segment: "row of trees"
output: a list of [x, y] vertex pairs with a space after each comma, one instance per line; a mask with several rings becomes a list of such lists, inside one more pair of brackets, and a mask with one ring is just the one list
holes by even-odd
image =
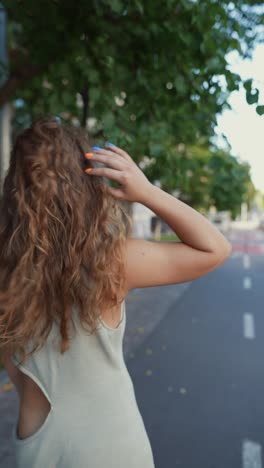
[[16, 0], [5, 5], [8, 17], [9, 70], [6, 82], [0, 89], [0, 106], [10, 101], [14, 104], [13, 134], [39, 114], [48, 113], [59, 116], [64, 121], [87, 127], [92, 138], [100, 145], [109, 140], [126, 148], [152, 181], [159, 179], [164, 189], [171, 191], [178, 189], [188, 203], [206, 209], [212, 202], [220, 209], [230, 209], [236, 214], [242, 201], [251, 201], [254, 191], [247, 164], [243, 164], [226, 152], [212, 148], [211, 142], [216, 124], [217, 114], [227, 107], [229, 93], [244, 86], [246, 100], [262, 115], [264, 107], [259, 100], [259, 93], [251, 80], [243, 81], [241, 77], [231, 71], [228, 62], [228, 52], [235, 51], [242, 57], [249, 57], [256, 42], [260, 38], [263, 19], [262, 1], [245, 0], [229, 1], [206, 0], [199, 2], [192, 0], [147, 0], [95, 0], [88, 2], [84, 0], [63, 2], [59, 0]]
[[241, 202], [247, 202], [251, 209], [256, 192], [250, 176], [250, 165], [246, 162], [242, 162], [225, 151], [217, 149], [211, 149], [206, 146], [189, 146], [179, 145], [173, 148], [174, 153], [168, 161], [167, 155], [164, 155], [164, 163], [168, 164], [167, 170], [161, 178], [160, 175], [159, 166], [162, 162], [157, 163], [155, 158], [147, 159], [145, 163], [145, 172], [149, 179], [154, 180], [160, 180], [162, 186], [167, 192], [172, 192], [176, 191], [177, 197], [195, 208], [200, 210], [205, 213], [209, 210], [210, 206], [214, 206], [220, 211], [225, 210], [229, 210], [233, 219], [241, 212]]

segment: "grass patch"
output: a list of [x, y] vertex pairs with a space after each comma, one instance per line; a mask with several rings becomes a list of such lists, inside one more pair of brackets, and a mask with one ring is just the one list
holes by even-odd
[[[182, 242], [181, 241], [177, 235], [175, 234], [172, 234], [168, 235], [161, 235], [160, 241], [178, 241]], [[154, 241], [155, 240], [154, 237], [147, 237], [146, 240]], [[158, 240], [157, 242], [159, 242]]]
[[161, 235], [161, 239], [159, 240], [164, 241], [180, 241], [179, 237], [175, 234], [172, 234], [168, 235]]

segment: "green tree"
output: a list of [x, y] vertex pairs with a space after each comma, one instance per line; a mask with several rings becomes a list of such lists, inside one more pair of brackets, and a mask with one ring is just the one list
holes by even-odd
[[251, 181], [250, 172], [250, 165], [246, 162], [240, 162], [233, 156], [223, 151], [217, 150], [210, 159], [209, 166], [213, 171], [212, 183], [210, 192], [212, 201], [219, 211], [225, 210], [229, 210], [234, 220], [241, 210], [241, 203], [246, 202], [250, 208], [256, 191]]
[[[201, 2], [190, 0], [165, 0], [162, 4], [157, 0], [129, 2], [125, 0], [68, 1], [56, 0], [16, 0], [4, 2], [8, 16], [9, 75], [7, 80], [0, 90], [0, 107], [8, 101], [13, 103], [15, 112], [13, 122], [14, 134], [39, 114], [48, 113], [59, 116], [64, 121], [88, 127], [90, 135], [100, 144], [106, 139], [125, 147], [145, 170], [151, 181], [159, 179], [167, 192], [179, 187], [186, 202], [206, 208], [211, 201], [212, 167], [204, 162], [211, 159], [209, 145], [216, 123], [216, 116], [226, 107], [228, 94], [244, 85], [247, 101], [262, 113], [258, 91], [251, 80], [243, 81], [240, 76], [230, 71], [226, 55], [231, 51], [236, 51], [243, 57], [249, 56], [256, 41], [261, 39], [261, 27], [263, 20], [262, 1], [240, 0], [235, 2], [208, 0]], [[221, 185], [216, 177], [213, 194], [220, 209], [228, 203], [228, 196], [221, 195]], [[243, 183], [243, 190], [230, 198], [235, 207], [245, 191]], [[227, 194], [235, 182], [230, 176], [225, 187]], [[238, 170], [238, 183], [243, 180], [242, 172]]]
[[[240, 0], [236, 2], [208, 0], [201, 2], [189, 0], [166, 0], [162, 4], [157, 0], [129, 2], [125, 0], [68, 1], [54, 0], [15, 0], [11, 2], [4, 2], [8, 15], [8, 35], [10, 66], [10, 73], [7, 81], [0, 91], [0, 106], [7, 101], [16, 100], [15, 124], [22, 126], [33, 117], [41, 113], [53, 113], [67, 121], [78, 122], [84, 126], [90, 117], [90, 133], [100, 140], [107, 138], [129, 146], [136, 152], [138, 159], [145, 153], [156, 157], [174, 143], [193, 143], [202, 136], [209, 139], [214, 131], [216, 114], [225, 107], [228, 93], [238, 88], [242, 81], [239, 76], [230, 71], [226, 57], [228, 52], [236, 49], [241, 56], [248, 56], [259, 35], [258, 28], [263, 18], [258, 11], [263, 2]], [[257, 104], [256, 93], [252, 88], [252, 82], [246, 82], [247, 96]]]
[[211, 205], [215, 205], [218, 211], [229, 210], [234, 218], [239, 213], [242, 202], [247, 202], [250, 209], [255, 195], [255, 188], [251, 180], [249, 163], [241, 162], [227, 151], [220, 150], [214, 147], [209, 146], [200, 140], [199, 144], [186, 146], [181, 144], [170, 149], [166, 156], [166, 171], [160, 171], [161, 165], [157, 158], [152, 158], [145, 162], [145, 172], [149, 179], [154, 180], [156, 179], [160, 181], [162, 188], [169, 192], [178, 191], [177, 197], [197, 209], [206, 213]]
[[254, 200], [259, 209], [263, 211], [264, 213], [264, 193], [259, 190], [257, 190], [255, 195], [255, 199]]

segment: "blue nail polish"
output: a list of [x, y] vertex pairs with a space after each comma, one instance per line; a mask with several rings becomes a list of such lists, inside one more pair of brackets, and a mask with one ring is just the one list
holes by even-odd
[[116, 146], [110, 142], [106, 142], [106, 145], [111, 146]]
[[97, 146], [93, 146], [92, 149], [96, 150], [100, 150], [101, 148]]

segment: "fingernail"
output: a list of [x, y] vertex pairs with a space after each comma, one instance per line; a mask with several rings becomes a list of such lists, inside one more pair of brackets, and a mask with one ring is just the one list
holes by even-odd
[[100, 150], [101, 148], [97, 146], [93, 146], [92, 149], [96, 150]]
[[106, 142], [106, 145], [111, 146], [116, 146], [114, 144], [110, 142]]
[[92, 168], [89, 168], [85, 169], [86, 174], [87, 173], [90, 173], [92, 170]]
[[87, 158], [91, 158], [93, 155], [93, 153], [85, 153], [85, 155]]

